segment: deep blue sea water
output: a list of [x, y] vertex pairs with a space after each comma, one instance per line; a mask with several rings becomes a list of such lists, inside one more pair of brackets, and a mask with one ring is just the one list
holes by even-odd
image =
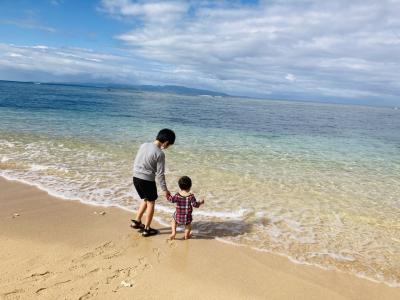
[[[392, 108], [278, 101], [228, 97], [188, 96], [103, 88], [8, 82], [0, 82], [0, 175], [30, 183], [61, 197], [104, 205], [116, 205], [135, 211], [139, 202], [131, 183], [133, 158], [141, 142], [153, 140], [159, 129], [169, 127], [177, 133], [177, 143], [166, 151], [167, 163], [167, 181], [171, 191], [177, 191], [177, 179], [183, 174], [193, 178], [193, 190], [199, 198], [205, 198], [207, 205], [195, 211], [194, 225], [198, 234], [215, 236], [221, 240], [282, 254], [297, 262], [309, 263], [328, 268], [335, 268], [394, 285], [400, 283], [400, 123], [400, 110]], [[174, 208], [161, 197], [157, 204], [156, 218], [163, 223], [168, 223]]]

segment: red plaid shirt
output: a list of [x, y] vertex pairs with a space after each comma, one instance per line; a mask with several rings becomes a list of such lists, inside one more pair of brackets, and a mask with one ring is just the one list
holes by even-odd
[[192, 215], [193, 207], [197, 207], [196, 208], [200, 206], [200, 202], [198, 202], [193, 194], [191, 194], [187, 196], [183, 196], [178, 193], [177, 193], [173, 196], [169, 196], [167, 200], [173, 203], [176, 203], [176, 210], [173, 216], [174, 220], [180, 225], [187, 225], [191, 223], [192, 221]]

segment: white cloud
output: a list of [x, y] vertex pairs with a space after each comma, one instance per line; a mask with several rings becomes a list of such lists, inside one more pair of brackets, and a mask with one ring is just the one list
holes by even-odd
[[52, 27], [43, 25], [39, 22], [33, 19], [29, 18], [21, 20], [7, 19], [0, 19], [0, 24], [13, 25], [21, 28], [28, 29], [39, 30], [51, 33], [55, 33], [56, 29]]
[[[398, 15], [400, 8], [400, 0], [330, 1], [262, 1], [251, 4], [244, 4], [240, 1], [164, 1], [102, 0], [99, 10], [105, 14], [132, 25], [132, 29], [114, 36], [124, 47], [113, 55], [84, 49], [66, 48], [48, 48], [44, 45], [40, 48], [4, 45], [0, 45], [0, 69], [30, 69], [59, 75], [84, 74], [90, 78], [146, 84], [176, 84], [218, 90], [233, 94], [309, 99], [344, 97], [387, 99], [400, 102], [400, 19]], [[4, 53], [13, 53], [24, 56], [11, 58]]]
[[[193, 74], [187, 75], [184, 71], [180, 72], [152, 62], [148, 62], [130, 57], [126, 55], [117, 55], [99, 52], [90, 49], [67, 47], [60, 48], [41, 45], [31, 46], [24, 46], [4, 44], [0, 44], [0, 80], [46, 81], [49, 82], [109, 82], [129, 84], [160, 84], [160, 82], [178, 83], [190, 85], [189, 79], [197, 78], [201, 81], [206, 81], [206, 78], [200, 79], [197, 74]], [[170, 81], [172, 73], [176, 81]]]
[[[209, 2], [205, 1], [175, 2], [171, 4], [174, 8], [163, 10], [164, 18], [170, 20], [169, 25], [161, 26], [154, 22], [154, 18], [144, 9], [145, 5], [157, 7], [161, 2], [135, 2], [127, 0], [103, 0], [103, 10], [123, 18], [140, 17], [142, 22], [129, 31], [115, 37], [133, 48], [132, 53], [138, 57], [170, 66], [172, 70], [184, 70], [188, 74], [204, 81], [192, 80], [198, 84], [232, 93], [250, 93], [254, 95], [260, 95], [289, 93], [303, 97], [311, 95], [315, 98], [319, 96], [343, 97], [343, 90], [348, 97], [368, 96], [376, 96], [378, 86], [382, 97], [398, 97], [400, 92], [400, 76], [397, 71], [400, 67], [400, 23], [396, 15], [400, 10], [400, 1], [334, 1], [304, 1], [300, 2], [282, 1], [265, 1], [252, 5], [244, 5], [239, 2]], [[291, 82], [290, 88], [286, 85]]]
[[49, 73], [57, 76], [68, 75], [80, 75], [85, 74], [93, 78], [102, 79], [124, 80], [135, 75], [135, 71], [134, 67], [130, 67], [128, 61], [118, 56], [94, 52], [89, 50], [68, 48], [54, 48], [41, 45], [35, 46], [18, 46], [14, 45], [0, 44], [0, 70], [5, 70], [9, 69]]
[[50, 3], [55, 6], [57, 6], [63, 4], [64, 1], [62, 0], [51, 0]]
[[147, 22], [163, 23], [170, 22], [176, 20], [182, 16], [183, 14], [187, 12], [188, 7], [187, 3], [180, 1], [167, 2], [163, 1], [156, 1], [158, 2], [148, 1], [132, 2], [128, 0], [102, 0], [102, 7], [99, 9], [109, 13], [115, 16], [132, 17], [141, 17]]
[[285, 77], [288, 81], [292, 81], [291, 82], [296, 80], [296, 77], [292, 74], [288, 73]]
[[10, 57], [24, 57], [20, 54], [16, 53], [8, 53], [6, 54]]
[[35, 49], [40, 49], [44, 50], [49, 49], [49, 47], [42, 45], [39, 45], [31, 47]]

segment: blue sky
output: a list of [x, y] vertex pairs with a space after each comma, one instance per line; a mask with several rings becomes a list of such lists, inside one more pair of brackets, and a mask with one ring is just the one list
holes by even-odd
[[0, 79], [7, 80], [67, 82], [92, 82], [134, 84], [171, 84], [222, 91], [230, 94], [272, 98], [333, 101], [390, 105], [400, 105], [400, 0], [365, 1], [315, 1], [311, 0], [235, 1], [176, 0], [172, 1], [96, 0], [79, 1], [71, 0], [0, 0]]

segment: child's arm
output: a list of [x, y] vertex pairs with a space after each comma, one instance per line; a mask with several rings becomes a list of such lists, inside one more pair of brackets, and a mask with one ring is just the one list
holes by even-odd
[[175, 194], [173, 197], [170, 193], [168, 197], [167, 195], [167, 200], [172, 203], [176, 203], [177, 202], [177, 198]]
[[192, 195], [191, 202], [192, 206], [197, 208], [201, 206], [203, 203], [204, 205], [204, 199], [200, 200], [202, 201], [197, 201], [194, 195]]

